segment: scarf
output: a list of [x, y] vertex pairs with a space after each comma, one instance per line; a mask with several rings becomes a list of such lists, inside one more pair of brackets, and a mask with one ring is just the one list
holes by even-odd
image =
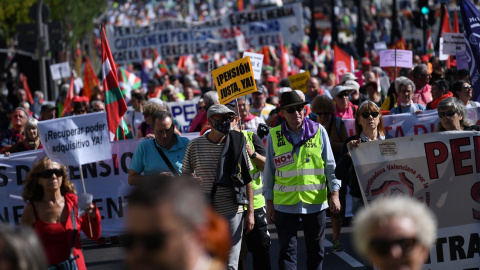
[[447, 92], [449, 93], [445, 94], [438, 98], [432, 101], [430, 104], [431, 109], [437, 109], [439, 102], [446, 98], [454, 96], [452, 92]]
[[282, 133], [285, 137], [289, 143], [293, 145], [292, 154], [295, 153], [296, 149], [303, 145], [303, 144], [311, 138], [314, 137], [317, 132], [319, 128], [319, 124], [305, 117], [302, 124], [302, 128], [301, 132], [302, 132], [300, 141], [296, 144], [294, 144], [293, 140], [290, 136], [288, 131], [287, 130], [287, 125], [286, 121], [283, 122], [281, 126]]
[[28, 149], [29, 147], [31, 151], [32, 150], [38, 149], [38, 148], [40, 144], [40, 138], [38, 137], [34, 140], [33, 141], [27, 138], [26, 138], [24, 143]]
[[349, 101], [347, 109], [343, 112], [339, 110], [337, 106], [336, 105], [334, 115], [342, 119], [355, 119], [355, 115], [353, 113], [353, 107], [354, 105], [350, 102]]

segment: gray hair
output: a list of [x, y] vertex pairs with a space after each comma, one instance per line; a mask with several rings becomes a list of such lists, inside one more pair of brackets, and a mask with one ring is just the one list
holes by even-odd
[[236, 100], [235, 105], [236, 107], [236, 103], [237, 103], [239, 99], [241, 99], [245, 101], [245, 104], [250, 106], [251, 105], [249, 99], [247, 98], [240, 98]]
[[428, 71], [428, 66], [426, 64], [422, 64], [417, 66], [413, 69], [412, 74], [413, 78], [417, 78], [421, 76], [422, 76], [425, 71]]
[[[460, 119], [460, 125], [464, 127], [468, 127], [474, 125], [475, 123], [468, 116], [467, 111], [463, 102], [458, 99], [454, 97], [450, 97], [442, 100], [439, 104], [437, 108], [437, 111], [448, 109], [452, 109], [457, 112], [460, 116], [463, 116], [461, 121]], [[444, 131], [446, 130], [443, 126], [441, 122], [439, 122], [436, 127], [436, 131]]]
[[157, 111], [152, 114], [152, 123], [151, 127], [153, 131], [155, 124], [155, 120], [157, 119], [162, 120], [168, 118], [170, 118], [172, 121], [172, 126], [174, 125], [173, 122], [174, 117], [170, 111]]
[[29, 115], [24, 107], [16, 107], [14, 111], [20, 110], [24, 112], [26, 119], [30, 118], [29, 117]]
[[186, 228], [191, 230], [197, 226], [204, 224], [207, 220], [205, 214], [208, 203], [206, 197], [202, 192], [199, 184], [195, 180], [185, 177], [174, 177], [162, 175], [151, 175], [131, 192], [129, 199], [129, 208], [140, 207], [157, 207], [161, 205], [168, 205], [164, 209], [169, 209], [179, 220]]
[[12, 263], [12, 269], [25, 270], [40, 270], [47, 269], [47, 260], [42, 246], [38, 238], [32, 228], [28, 227], [20, 226], [15, 227], [8, 224], [0, 224], [0, 241], [3, 245], [2, 254], [6, 257], [2, 258]]
[[395, 89], [397, 93], [399, 93], [402, 86], [407, 85], [408, 87], [408, 85], [412, 86], [412, 92], [415, 92], [416, 88], [414, 82], [408, 78], [403, 76], [399, 76], [395, 81]]
[[207, 91], [203, 96], [203, 97], [206, 107], [209, 107], [219, 101], [219, 97], [217, 91]]
[[409, 218], [416, 226], [416, 237], [420, 244], [428, 248], [435, 243], [436, 239], [437, 223], [436, 218], [430, 209], [423, 204], [409, 197], [388, 197], [375, 200], [371, 204], [360, 211], [354, 221], [354, 244], [360, 254], [366, 256], [368, 252], [372, 233], [378, 226], [385, 223], [395, 217], [402, 217]]
[[104, 102], [103, 102], [100, 100], [94, 100], [94, 102], [93, 100], [91, 104], [93, 108], [96, 104], [101, 104], [105, 106]]
[[34, 118], [29, 118], [31, 119], [28, 119], [25, 125], [25, 130], [32, 128], [38, 128], [38, 120]]

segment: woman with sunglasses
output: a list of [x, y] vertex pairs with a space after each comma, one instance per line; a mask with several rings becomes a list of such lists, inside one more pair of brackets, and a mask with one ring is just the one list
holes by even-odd
[[413, 102], [413, 99], [416, 87], [413, 81], [405, 77], [401, 76], [395, 80], [395, 87], [398, 94], [399, 103], [397, 107], [392, 108], [390, 111], [390, 115], [405, 113], [414, 113], [416, 114], [427, 109], [424, 105]]
[[342, 185], [347, 184], [350, 188], [350, 193], [352, 197], [352, 213], [355, 215], [359, 208], [364, 205], [361, 193], [361, 187], [359, 186], [356, 174], [350, 154], [349, 150], [357, 147], [362, 143], [366, 143], [370, 141], [384, 140], [390, 138], [390, 135], [385, 135], [384, 130], [382, 115], [378, 106], [373, 101], [365, 101], [360, 105], [355, 117], [355, 135], [346, 139], [340, 154], [340, 159], [335, 170], [335, 174], [338, 179], [342, 180]]
[[345, 86], [341, 85], [337, 85], [332, 90], [332, 95], [334, 98], [335, 104], [335, 108], [334, 115], [342, 119], [353, 119], [355, 118], [355, 114], [358, 108], [358, 106], [351, 103], [349, 99], [349, 94], [352, 89], [348, 88]]
[[84, 214], [79, 217], [77, 206], [78, 201], [73, 183], [69, 182], [66, 167], [49, 159], [48, 157], [44, 157], [34, 164], [27, 176], [24, 184], [22, 196], [27, 204], [22, 214], [21, 225], [33, 227], [41, 241], [45, 251], [50, 268], [73, 257], [77, 265], [78, 269], [82, 270], [86, 269], [84, 258], [81, 250], [80, 233], [81, 229], [88, 238], [95, 240], [100, 236], [101, 230], [100, 222], [101, 218], [98, 208], [94, 205], [90, 204]]
[[440, 117], [440, 122], [437, 124], [436, 131], [452, 131], [473, 130], [480, 131], [480, 126], [474, 124], [474, 122], [468, 117], [467, 113], [466, 108], [462, 101], [454, 97], [450, 97], [445, 99], [440, 102], [437, 108], [439, 119]]
[[475, 101], [471, 100], [473, 96], [473, 89], [469, 82], [464, 80], [458, 80], [453, 84], [452, 89], [453, 95], [457, 98], [463, 102], [466, 108], [473, 108], [480, 107], [480, 103]]

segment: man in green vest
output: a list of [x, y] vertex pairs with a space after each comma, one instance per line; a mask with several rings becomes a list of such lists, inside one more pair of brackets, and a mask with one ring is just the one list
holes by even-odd
[[264, 172], [265, 187], [264, 195], [267, 202], [267, 219], [270, 223], [274, 223], [277, 229], [280, 247], [279, 262], [278, 269], [297, 269], [297, 229], [301, 219], [303, 226], [306, 244], [307, 260], [307, 270], [322, 269], [324, 254], [324, 245], [326, 221], [325, 209], [329, 207], [327, 200], [327, 184], [331, 193], [330, 210], [334, 213], [339, 213], [340, 207], [339, 196], [338, 192], [341, 186], [341, 182], [335, 178], [335, 160], [331, 149], [327, 132], [321, 125], [304, 117], [304, 106], [306, 102], [294, 91], [282, 93], [280, 110], [285, 117], [284, 123], [271, 129], [267, 139], [267, 154]]
[[[251, 131], [241, 130], [246, 139], [246, 147], [247, 153], [250, 158], [253, 168], [250, 172], [252, 180], [254, 215], [255, 222], [254, 227], [250, 233], [245, 234], [240, 257], [239, 265], [238, 269], [247, 269], [247, 255], [249, 251], [252, 255], [253, 259], [253, 269], [258, 270], [267, 270], [271, 269], [270, 252], [269, 248], [271, 243], [270, 235], [267, 229], [267, 225], [265, 206], [265, 199], [263, 195], [263, 183], [261, 173], [264, 169], [266, 156], [265, 148], [263, 142], [258, 136], [257, 134]], [[237, 131], [240, 131], [239, 126], [239, 114], [233, 105], [228, 104], [227, 107], [235, 111], [236, 115], [232, 124], [232, 128]]]

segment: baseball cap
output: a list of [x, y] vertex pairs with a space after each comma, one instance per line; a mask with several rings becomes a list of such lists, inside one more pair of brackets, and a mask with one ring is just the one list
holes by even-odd
[[332, 90], [332, 94], [334, 97], [338, 95], [341, 92], [350, 90], [350, 89], [342, 85], [339, 85], [335, 86]]
[[354, 90], [359, 91], [360, 86], [356, 81], [352, 80], [350, 80], [346, 81], [343, 85], [345, 87], [349, 90], [353, 89]]

